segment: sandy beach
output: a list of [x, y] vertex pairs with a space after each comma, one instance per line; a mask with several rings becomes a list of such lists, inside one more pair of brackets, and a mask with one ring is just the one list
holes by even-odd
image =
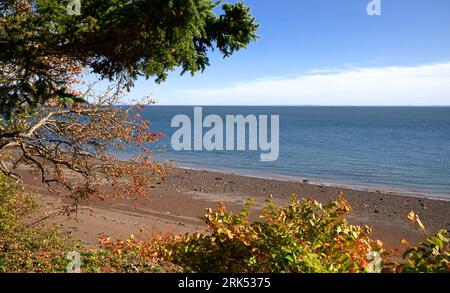
[[[94, 202], [82, 207], [76, 216], [68, 218], [62, 215], [52, 216], [45, 220], [48, 223], [53, 223], [70, 232], [86, 246], [96, 246], [99, 234], [104, 233], [115, 239], [125, 239], [131, 235], [143, 233], [151, 236], [170, 233], [183, 234], [187, 232], [206, 230], [206, 228], [199, 218], [203, 215], [206, 208], [215, 208], [218, 202], [224, 202], [230, 210], [237, 211], [243, 206], [248, 198], [256, 199], [253, 217], [257, 215], [268, 196], [272, 195], [279, 204], [287, 203], [292, 193], [307, 198], [313, 198], [324, 203], [337, 198], [341, 191], [353, 206], [349, 219], [352, 224], [373, 226], [373, 237], [382, 240], [388, 248], [401, 248], [400, 239], [406, 239], [412, 244], [424, 238], [424, 234], [416, 229], [406, 218], [408, 211], [415, 211], [422, 219], [429, 232], [434, 232], [442, 228], [450, 229], [450, 201], [405, 196], [380, 192], [363, 191], [298, 182], [256, 178], [208, 171], [174, 168], [161, 184], [156, 184], [149, 189], [150, 199], [126, 200], [109, 200]], [[34, 190], [39, 194], [43, 209], [39, 216], [52, 215], [70, 201], [62, 196], [53, 194], [29, 176], [25, 176], [24, 181], [28, 190]]]

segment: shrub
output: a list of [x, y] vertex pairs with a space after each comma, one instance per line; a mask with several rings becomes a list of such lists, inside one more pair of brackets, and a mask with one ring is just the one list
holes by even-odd
[[416, 273], [423, 272], [421, 273], [442, 272], [450, 272], [450, 253], [448, 231], [444, 230], [440, 230], [437, 234], [428, 236], [425, 241], [420, 243], [418, 247], [409, 247], [405, 252], [403, 256], [406, 262], [399, 267], [401, 272]]
[[56, 228], [42, 226], [36, 227], [26, 227], [21, 222], [21, 217], [35, 210], [38, 206], [34, 195], [24, 193], [22, 186], [14, 182], [2, 174], [0, 174], [0, 272], [47, 272], [64, 271], [67, 264], [66, 255], [67, 252], [77, 249], [76, 243], [69, 241], [66, 235]]
[[419, 217], [414, 212], [410, 212], [407, 217], [412, 223], [417, 225], [419, 229], [426, 235], [426, 239], [417, 246], [411, 246], [410, 247], [406, 240], [401, 241], [409, 246], [403, 254], [404, 263], [397, 265], [396, 269], [398, 272], [415, 273], [430, 273], [435, 272], [437, 273], [450, 272], [450, 248], [449, 243], [450, 241], [447, 230], [441, 230], [435, 234], [431, 234], [427, 232], [425, 227]]
[[0, 173], [0, 235], [13, 231], [17, 226], [21, 217], [30, 212], [36, 209], [37, 206], [34, 199], [34, 196], [30, 194], [25, 194], [22, 187], [20, 185], [13, 182], [4, 175]]
[[69, 262], [66, 257], [69, 251], [77, 251], [79, 248], [76, 242], [70, 241], [67, 236], [56, 228], [47, 227], [43, 227], [27, 228], [10, 235], [1, 237], [0, 242], [0, 257], [1, 261], [0, 272], [38, 272], [42, 273], [57, 272], [66, 272], [66, 267]]
[[83, 248], [78, 241], [72, 240], [69, 236], [56, 227], [42, 225], [35, 227], [28, 227], [23, 225], [20, 220], [21, 217], [36, 209], [37, 205], [35, 198], [24, 193], [22, 187], [0, 174], [0, 272], [38, 272], [42, 273], [53, 272], [65, 272], [70, 261], [67, 257], [68, 252], [75, 251], [80, 253], [82, 272], [145, 272], [176, 271], [177, 267], [164, 263], [164, 268], [151, 253], [146, 253], [147, 246], [133, 238], [127, 241], [119, 241], [113, 245], [104, 237], [101, 242], [103, 249], [91, 249]]
[[108, 236], [102, 235], [99, 240], [102, 248], [87, 251], [82, 254], [83, 264], [85, 272], [112, 272], [135, 273], [179, 272], [183, 272], [181, 268], [158, 257], [153, 241], [147, 241], [139, 240], [133, 235], [126, 241], [121, 240], [113, 242]]
[[203, 220], [212, 231], [208, 234], [198, 233], [170, 238], [159, 244], [159, 253], [168, 260], [188, 270], [196, 272], [247, 272], [251, 273], [270, 272], [302, 272], [306, 273], [321, 272], [365, 272], [372, 269], [368, 262], [368, 255], [373, 252], [383, 253], [382, 243], [369, 238], [370, 229], [366, 227], [359, 227], [348, 224], [345, 218], [350, 210], [350, 204], [342, 197], [324, 206], [316, 201], [303, 199], [299, 200], [294, 196], [287, 207], [278, 207], [270, 199], [260, 217], [262, 221], [250, 224], [249, 218], [252, 202], [248, 203], [247, 208], [238, 214], [229, 213], [222, 203], [216, 211], [208, 210]]

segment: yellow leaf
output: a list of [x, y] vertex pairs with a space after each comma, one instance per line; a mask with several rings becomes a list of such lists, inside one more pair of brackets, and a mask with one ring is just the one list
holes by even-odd
[[415, 223], [416, 217], [415, 213], [412, 211], [409, 213], [408, 213], [407, 217], [409, 221], [412, 221], [410, 222]]

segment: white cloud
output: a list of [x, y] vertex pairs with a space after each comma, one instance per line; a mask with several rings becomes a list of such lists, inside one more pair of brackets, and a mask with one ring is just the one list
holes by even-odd
[[327, 68], [323, 70], [319, 69], [311, 71], [307, 74], [294, 77], [267, 77], [247, 82], [239, 82], [223, 88], [207, 88], [191, 90], [182, 90], [177, 93], [186, 104], [211, 105], [450, 105], [450, 63], [444, 63], [407, 67], [359, 68], [333, 69]]

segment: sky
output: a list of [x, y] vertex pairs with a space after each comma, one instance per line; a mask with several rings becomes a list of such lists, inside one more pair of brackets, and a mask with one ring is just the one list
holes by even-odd
[[371, 0], [243, 0], [250, 8], [260, 26], [258, 33], [259, 39], [244, 50], [238, 52], [230, 58], [223, 59], [217, 52], [211, 54], [211, 65], [201, 74], [180, 76], [180, 71], [171, 72], [167, 81], [160, 85], [148, 80], [138, 80], [128, 99], [150, 95], [161, 105], [415, 105], [450, 105], [450, 0], [381, 0], [381, 16], [368, 16], [366, 8]]

